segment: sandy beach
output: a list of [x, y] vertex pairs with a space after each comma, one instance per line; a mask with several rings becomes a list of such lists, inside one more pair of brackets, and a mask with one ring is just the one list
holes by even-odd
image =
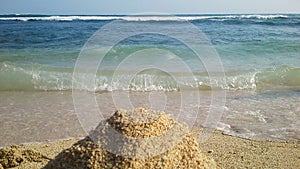
[[[237, 10], [229, 10], [235, 3], [217, 4], [225, 9], [218, 11], [212, 4], [207, 6], [207, 10], [191, 10], [203, 4], [184, 2], [185, 5], [192, 4], [189, 8], [177, 3], [179, 9], [167, 10], [156, 10], [163, 4], [153, 4], [147, 11], [172, 12], [175, 16], [157, 13], [126, 16], [115, 11], [116, 7], [126, 8], [126, 4], [111, 4], [111, 10], [106, 11], [102, 9], [93, 11], [73, 2], [82, 9], [73, 12], [64, 10], [63, 7], [72, 7], [68, 4], [52, 4], [58, 11], [46, 12], [50, 6], [36, 5], [40, 10], [30, 10], [37, 2], [27, 2], [23, 5], [10, 2], [12, 7], [31, 5], [25, 10], [9, 9], [5, 2], [0, 7], [0, 169], [69, 169], [128, 168], [132, 169], [215, 168], [259, 168], [300, 169], [300, 36], [299, 32], [300, 20], [300, 12], [292, 13], [292, 7], [300, 5], [291, 4], [290, 9], [269, 11], [270, 3], [237, 3]], [[107, 8], [100, 1], [90, 6]], [[252, 10], [244, 10], [253, 4]], [[137, 13], [135, 9], [126, 14]], [[210, 131], [203, 136], [202, 131]], [[152, 4], [140, 4], [146, 7]], [[185, 11], [177, 10], [184, 7]], [[272, 2], [272, 8], [277, 4]]]
[[[204, 154], [214, 159], [220, 168], [296, 168], [300, 166], [300, 142], [277, 142], [255, 141], [234, 137], [222, 134], [220, 131], [214, 131], [210, 138], [204, 143], [200, 144], [200, 148]], [[35, 169], [43, 168], [49, 161], [53, 159], [62, 151], [70, 147], [81, 139], [71, 139], [67, 140], [62, 140], [54, 142], [26, 145], [13, 146], [12, 149], [19, 153], [30, 150], [33, 153], [20, 155], [23, 160], [18, 166], [11, 168], [20, 169], [28, 169], [37, 168]], [[37, 158], [28, 158], [29, 155], [36, 157]], [[0, 162], [4, 163], [2, 158]]]
[[205, 143], [200, 146], [201, 150], [207, 155], [213, 157], [217, 163], [221, 168], [298, 168], [300, 165], [300, 142], [279, 142], [257, 141], [249, 140], [230, 136], [222, 134], [220, 131], [215, 131], [211, 138]]

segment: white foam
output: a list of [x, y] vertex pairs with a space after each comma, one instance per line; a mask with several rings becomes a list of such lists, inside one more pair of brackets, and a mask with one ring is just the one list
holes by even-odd
[[229, 131], [231, 128], [232, 127], [228, 124], [221, 122], [217, 122], [216, 130], [217, 129], [218, 130], [225, 131]]
[[285, 15], [241, 15], [240, 18], [249, 18], [264, 19], [269, 19], [282, 18], [286, 18], [289, 16]]
[[17, 17], [4, 17], [0, 18], [0, 20], [9, 20], [26, 21], [34, 20], [37, 21], [65, 21], [82, 20], [113, 20], [120, 19], [123, 17], [113, 16], [51, 16], [41, 17], [43, 16], [37, 17], [25, 17], [19, 16]]
[[33, 20], [38, 21], [65, 21], [84, 20], [82, 21], [91, 20], [117, 20], [136, 21], [186, 21], [201, 20], [210, 19], [214, 20], [217, 19], [221, 20], [232, 19], [269, 19], [282, 18], [286, 18], [289, 16], [285, 15], [214, 15], [192, 16], [27, 16], [17, 15], [13, 17], [0, 17], [0, 20], [10, 20], [25, 21], [29, 21]]

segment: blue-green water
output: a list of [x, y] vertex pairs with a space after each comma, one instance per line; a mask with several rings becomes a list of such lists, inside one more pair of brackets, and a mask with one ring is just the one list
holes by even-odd
[[[39, 139], [26, 136], [27, 130], [21, 134], [27, 123], [28, 118], [34, 125], [35, 113], [39, 114], [37, 121], [44, 121], [38, 126], [31, 125], [27, 127], [34, 131], [44, 128], [43, 132], [55, 126], [63, 126], [58, 130], [65, 131], [70, 136], [75, 136], [62, 119], [56, 118], [58, 124], [50, 124], [51, 118], [48, 114], [44, 116], [48, 118], [43, 120], [43, 112], [50, 112], [54, 114], [53, 110], [57, 110], [62, 113], [74, 112], [71, 99], [57, 99], [61, 96], [71, 98], [73, 70], [81, 50], [90, 37], [99, 29], [115, 20], [133, 24], [145, 23], [159, 27], [168, 24], [170, 29], [180, 27], [183, 20], [190, 22], [203, 32], [220, 57], [226, 77], [221, 77], [222, 72], [213, 72], [217, 75], [209, 78], [204, 65], [198, 64], [192, 52], [179, 42], [161, 35], [145, 34], [131, 37], [114, 46], [102, 61], [100, 65], [102, 69], [96, 73], [95, 86], [80, 86], [80, 90], [100, 93], [114, 91], [134, 91], [141, 92], [156, 91], [160, 92], [164, 91], [176, 93], [171, 99], [176, 100], [180, 84], [193, 90], [208, 92], [212, 89], [223, 89], [228, 92], [227, 101], [221, 127], [217, 127], [232, 135], [255, 139], [299, 140], [300, 102], [300, 14], [269, 14], [259, 15], [242, 14], [240, 15], [179, 15], [177, 19], [167, 16], [136, 16], [132, 17], [120, 16], [59, 16], [37, 15], [0, 15], [0, 93], [1, 97], [0, 114], [0, 130], [7, 134], [7, 139], [1, 138], [0, 146], [11, 142], [42, 141], [47, 139], [47, 132], [43, 138], [40, 132], [36, 132]], [[182, 84], [175, 81], [167, 73], [155, 70], [147, 70], [139, 72], [128, 84], [128, 73], [132, 73], [130, 67], [123, 69], [117, 82], [112, 83], [112, 79], [116, 66], [121, 63], [122, 59], [135, 52], [149, 48], [156, 48], [169, 51], [180, 56], [190, 67], [195, 78], [186, 77], [186, 81]], [[36, 102], [41, 99], [40, 105], [47, 104], [48, 108], [27, 103], [31, 98]], [[181, 31], [192, 41], [195, 36], [184, 31]], [[155, 58], [154, 62], [160, 62], [159, 58], [153, 57], [151, 52], [146, 60]], [[10, 130], [16, 121], [21, 125]], [[57, 135], [48, 139], [62, 138], [65, 136]], [[182, 72], [174, 72], [181, 76], [189, 76]], [[10, 134], [19, 132], [19, 139]], [[32, 110], [34, 110], [31, 115], [21, 116]], [[110, 35], [110, 31], [116, 32], [118, 30], [110, 30], [106, 33]], [[17, 97], [24, 97], [24, 101]], [[137, 98], [134, 102], [140, 102]], [[205, 107], [202, 111], [208, 111]], [[114, 111], [107, 108], [107, 111]]]
[[[158, 25], [167, 23], [174, 27], [179, 26], [180, 22], [166, 16], [138, 16], [129, 18], [124, 16], [54, 16], [32, 15], [1, 15], [0, 20], [0, 78], [5, 80], [0, 81], [0, 90], [70, 90], [72, 73], [75, 63], [81, 49], [88, 39], [92, 35], [104, 25], [114, 20], [128, 20], [128, 22], [147, 22]], [[179, 19], [186, 19], [203, 31], [219, 54], [227, 76], [227, 82], [218, 83], [217, 87], [232, 90], [282, 89], [299, 89], [300, 83], [299, 77], [300, 71], [300, 15], [283, 15], [189, 15], [179, 16]], [[115, 46], [114, 51], [104, 59], [105, 65], [116, 64], [116, 57], [126, 56], [136, 51], [153, 47], [162, 48], [183, 56], [184, 61], [193, 63], [192, 53], [178, 45], [176, 41], [169, 40], [161, 36], [145, 35], [131, 38], [122, 44]], [[206, 75], [198, 75], [197, 85], [191, 82], [190, 86], [208, 89], [200, 86], [210, 86]], [[107, 87], [109, 82], [98, 79], [97, 90], [113, 90], [113, 87]], [[195, 65], [193, 71], [201, 74], [206, 71], [202, 65]], [[156, 76], [144, 76], [156, 86], [155, 80]], [[176, 90], [176, 86], [166, 86], [168, 90]], [[97, 79], [109, 78], [109, 76], [102, 77], [100, 73]], [[119, 90], [128, 88], [120, 86]], [[187, 34], [192, 39], [193, 35]]]

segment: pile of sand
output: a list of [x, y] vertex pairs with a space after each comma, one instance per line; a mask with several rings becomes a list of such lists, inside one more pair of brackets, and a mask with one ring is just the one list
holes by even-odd
[[62, 169], [67, 168], [71, 169], [86, 168], [90, 169], [107, 168], [164, 168], [168, 169], [179, 168], [218, 168], [213, 160], [203, 155], [200, 151], [195, 138], [188, 131], [186, 126], [170, 118], [163, 112], [149, 110], [140, 108], [132, 111], [123, 111], [125, 110], [116, 111], [112, 117], [100, 123], [98, 127], [86, 138], [76, 143], [70, 148], [63, 151], [53, 160], [48, 163], [45, 168]]
[[45, 156], [40, 153], [33, 151], [35, 150], [25, 149], [20, 146], [12, 145], [11, 147], [0, 149], [0, 169], [6, 168], [10, 168], [19, 166], [21, 163], [30, 162], [39, 162], [43, 160], [44, 159], [48, 159], [49, 161], [49, 158]]

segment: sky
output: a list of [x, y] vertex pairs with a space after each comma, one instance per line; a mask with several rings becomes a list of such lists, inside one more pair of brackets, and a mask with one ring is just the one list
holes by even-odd
[[195, 14], [234, 13], [300, 13], [300, 0], [0, 0], [0, 14], [70, 14], [68, 15], [77, 14], [84, 14], [88, 15], [101, 14], [131, 14], [154, 13], [177, 14]]

